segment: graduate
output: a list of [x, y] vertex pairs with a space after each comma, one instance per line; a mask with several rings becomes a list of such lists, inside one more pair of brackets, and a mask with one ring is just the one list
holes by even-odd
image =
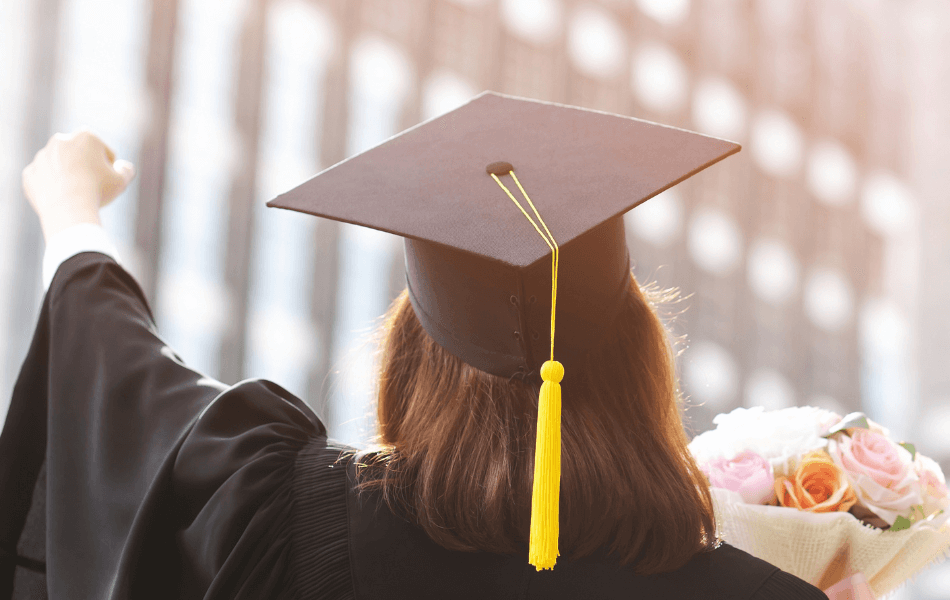
[[162, 338], [147, 300], [98, 223], [98, 208], [121, 194], [133, 171], [90, 131], [54, 136], [23, 172], [24, 189], [43, 226], [45, 297], [0, 440], [0, 598], [139, 599], [403, 599], [822, 599], [821, 590], [719, 540], [707, 481], [687, 450], [672, 348], [655, 308], [660, 295], [633, 279], [622, 214], [649, 198], [739, 150], [737, 144], [635, 119], [486, 92], [450, 113], [416, 126], [303, 182], [267, 205], [391, 232], [405, 238], [407, 286], [388, 312], [378, 378], [379, 446], [362, 450], [338, 444], [304, 401], [273, 382], [254, 378], [228, 386], [190, 368]]

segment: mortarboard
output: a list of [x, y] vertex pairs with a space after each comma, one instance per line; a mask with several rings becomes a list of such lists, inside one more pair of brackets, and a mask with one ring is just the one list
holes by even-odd
[[404, 238], [408, 295], [414, 311], [426, 331], [442, 347], [466, 363], [491, 374], [541, 383], [529, 560], [538, 568], [552, 568], [558, 555], [557, 545], [560, 462], [560, 381], [566, 365], [577, 364], [596, 345], [619, 312], [627, 289], [630, 267], [622, 216], [633, 207], [739, 150], [738, 144], [679, 129], [608, 113], [484, 92], [455, 110], [415, 126], [366, 151], [338, 163], [268, 202], [267, 206], [288, 209], [396, 234]]

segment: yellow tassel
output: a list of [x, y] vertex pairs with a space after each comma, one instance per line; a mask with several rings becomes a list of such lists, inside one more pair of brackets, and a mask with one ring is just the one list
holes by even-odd
[[558, 555], [560, 470], [561, 444], [561, 393], [560, 382], [564, 375], [564, 369], [560, 362], [549, 360], [543, 364], [540, 371], [543, 382], [540, 391], [537, 428], [534, 478], [533, 487], [529, 553], [529, 562], [539, 571], [543, 569], [553, 569]]
[[544, 233], [495, 173], [491, 173], [492, 177], [531, 223], [552, 251], [551, 354], [551, 360], [546, 361], [541, 368], [542, 383], [539, 400], [529, 548], [529, 562], [539, 571], [543, 569], [553, 569], [558, 556], [561, 437], [561, 395], [560, 382], [565, 374], [562, 364], [554, 360], [555, 322], [559, 249], [556, 241], [528, 196], [514, 172], [510, 169], [509, 173], [544, 228]]

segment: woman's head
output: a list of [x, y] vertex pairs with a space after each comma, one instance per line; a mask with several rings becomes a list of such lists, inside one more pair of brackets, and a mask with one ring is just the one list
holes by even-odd
[[[706, 480], [690, 456], [679, 413], [680, 398], [674, 370], [674, 354], [664, 327], [655, 311], [656, 303], [671, 298], [640, 287], [631, 275], [626, 301], [610, 332], [582, 364], [569, 364], [563, 381], [560, 537], [561, 555], [576, 559], [603, 547], [644, 573], [677, 569], [698, 551], [711, 547], [715, 536], [712, 506]], [[422, 328], [404, 292], [392, 305], [384, 323], [378, 401], [379, 442], [384, 448], [360, 475], [362, 489], [378, 488], [391, 507], [405, 512], [438, 543], [450, 549], [512, 553], [526, 551], [529, 532], [538, 390], [533, 384], [498, 377], [473, 368], [439, 346]]]

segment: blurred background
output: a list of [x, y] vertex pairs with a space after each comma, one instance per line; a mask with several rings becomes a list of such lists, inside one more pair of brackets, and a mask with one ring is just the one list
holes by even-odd
[[[713, 415], [740, 406], [818, 405], [843, 413], [861, 409], [950, 470], [950, 206], [950, 3], [939, 0], [1, 0], [0, 22], [0, 279], [0, 416], [4, 414], [38, 314], [43, 244], [38, 222], [21, 193], [20, 172], [53, 133], [88, 125], [138, 170], [131, 188], [102, 214], [125, 264], [147, 290], [164, 338], [189, 364], [229, 384], [251, 376], [272, 379], [308, 401], [338, 440], [362, 446], [374, 435], [372, 330], [405, 281], [401, 238], [263, 206], [273, 196], [408, 127], [452, 109], [485, 89], [635, 116], [738, 141], [745, 150], [627, 214], [628, 238], [638, 280], [678, 287], [686, 297], [671, 328], [686, 339], [679, 362], [691, 435], [710, 428]], [[950, 598], [950, 568], [929, 569], [898, 598]]]

